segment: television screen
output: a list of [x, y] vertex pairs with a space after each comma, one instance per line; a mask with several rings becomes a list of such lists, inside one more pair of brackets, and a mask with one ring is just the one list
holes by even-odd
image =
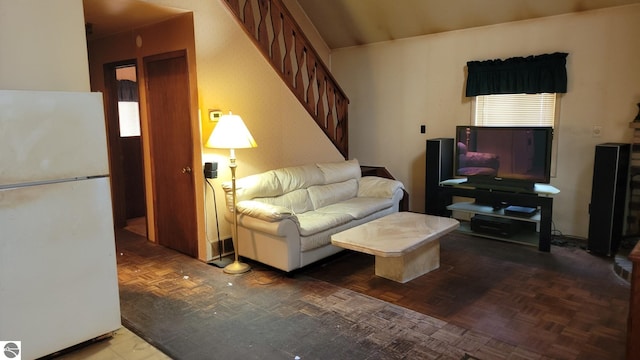
[[467, 177], [469, 182], [479, 180], [497, 183], [502, 182], [506, 183], [511, 182], [524, 184], [545, 183], [550, 183], [551, 153], [551, 148], [553, 132], [551, 127], [493, 127], [471, 126], [456, 126], [455, 165], [455, 175]]

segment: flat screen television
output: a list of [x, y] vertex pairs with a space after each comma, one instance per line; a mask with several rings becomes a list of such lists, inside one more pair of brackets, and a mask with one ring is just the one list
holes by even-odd
[[500, 189], [533, 191], [535, 183], [550, 183], [551, 156], [553, 129], [549, 127], [494, 127], [472, 126], [456, 126], [455, 161], [454, 172], [457, 177], [466, 177], [468, 183], [477, 187]]

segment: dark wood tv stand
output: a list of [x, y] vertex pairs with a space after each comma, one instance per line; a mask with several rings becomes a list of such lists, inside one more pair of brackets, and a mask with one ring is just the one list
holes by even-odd
[[[550, 252], [552, 221], [553, 195], [559, 193], [559, 190], [552, 186], [545, 184], [536, 184], [532, 192], [523, 192], [476, 188], [463, 183], [466, 179], [451, 179], [441, 182], [438, 191], [438, 204], [440, 208], [440, 213], [451, 215], [451, 211], [457, 211], [525, 222], [535, 223], [539, 231], [536, 230], [538, 250], [544, 252]], [[477, 199], [490, 199], [493, 204], [504, 204], [535, 208], [539, 209], [536, 213], [530, 216], [513, 215], [505, 213], [504, 208], [494, 207], [490, 204], [484, 203], [466, 202], [447, 204], [448, 200], [453, 196]], [[531, 245], [531, 241], [521, 241], [522, 235], [514, 234], [512, 239], [474, 231], [467, 229], [475, 235], [520, 243], [526, 243]]]

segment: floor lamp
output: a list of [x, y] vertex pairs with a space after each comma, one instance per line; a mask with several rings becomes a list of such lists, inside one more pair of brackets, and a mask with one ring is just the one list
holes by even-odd
[[233, 211], [232, 212], [233, 220], [232, 239], [234, 247], [235, 261], [223, 268], [224, 273], [235, 274], [244, 273], [250, 269], [249, 265], [239, 261], [239, 248], [238, 229], [236, 207], [236, 165], [235, 149], [244, 148], [253, 148], [258, 146], [239, 115], [233, 115], [230, 111], [229, 114], [220, 117], [205, 146], [211, 148], [230, 149], [229, 166], [231, 171]]

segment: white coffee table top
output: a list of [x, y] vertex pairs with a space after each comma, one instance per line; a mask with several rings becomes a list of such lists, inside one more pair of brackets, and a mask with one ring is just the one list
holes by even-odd
[[409, 212], [397, 212], [330, 236], [332, 244], [347, 249], [382, 257], [392, 257], [401, 256], [417, 248], [424, 243], [438, 238], [454, 230], [459, 226], [459, 222], [455, 219]]

